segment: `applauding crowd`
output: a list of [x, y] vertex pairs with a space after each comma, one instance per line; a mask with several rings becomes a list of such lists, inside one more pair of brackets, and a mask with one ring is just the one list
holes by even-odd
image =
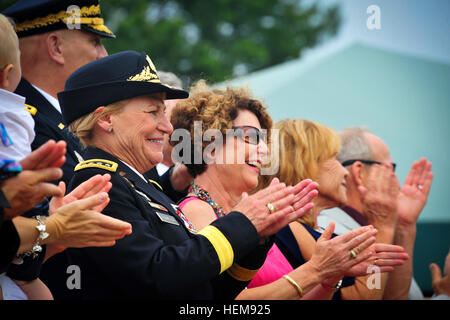
[[[148, 54], [129, 51], [108, 55], [100, 39], [116, 37], [102, 22], [99, 0], [67, 1], [63, 0], [31, 1], [20, 0], [0, 14], [0, 118], [1, 134], [0, 157], [0, 299], [209, 299], [424, 299], [411, 272], [417, 220], [427, 201], [433, 178], [430, 162], [424, 158], [414, 162], [404, 185], [399, 184], [388, 147], [380, 138], [360, 128], [350, 128], [338, 133], [319, 123], [301, 119], [289, 119], [274, 123], [264, 104], [244, 88], [212, 89], [201, 79], [187, 92], [176, 75], [158, 71]], [[447, 299], [450, 295], [450, 263], [448, 258], [443, 276], [436, 263], [431, 266], [436, 299]], [[68, 28], [66, 8], [74, 3], [80, 8], [80, 28]]]

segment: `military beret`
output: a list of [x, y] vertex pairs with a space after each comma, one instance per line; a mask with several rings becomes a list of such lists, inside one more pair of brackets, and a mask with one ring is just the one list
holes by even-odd
[[81, 117], [94, 111], [100, 106], [105, 106], [119, 101], [128, 99], [139, 96], [166, 92], [166, 99], [183, 99], [189, 96], [187, 91], [176, 89], [161, 83], [154, 65], [149, 56], [144, 52], [140, 53], [133, 51], [124, 51], [100, 59], [90, 63], [80, 68], [70, 75], [65, 84], [64, 91], [58, 93], [58, 97], [61, 107], [64, 121], [69, 124]]
[[20, 0], [2, 12], [6, 16], [10, 17], [14, 20], [16, 27], [16, 31], [19, 38], [61, 29], [78, 29], [97, 34], [103, 37], [115, 38], [115, 35], [104, 25], [104, 21], [101, 17], [100, 5], [99, 0]]

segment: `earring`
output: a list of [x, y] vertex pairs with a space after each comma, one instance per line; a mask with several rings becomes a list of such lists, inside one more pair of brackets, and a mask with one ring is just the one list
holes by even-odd
[[107, 130], [109, 133], [112, 132], [112, 128], [110, 128], [112, 127], [108, 128], [108, 130]]

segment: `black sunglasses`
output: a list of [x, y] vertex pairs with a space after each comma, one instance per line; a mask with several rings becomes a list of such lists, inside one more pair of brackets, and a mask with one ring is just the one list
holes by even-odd
[[[353, 160], [347, 160], [341, 163], [343, 167], [351, 165], [356, 162], [358, 161], [365, 164], [370, 165], [376, 164], [380, 165], [384, 164], [382, 163], [377, 161], [369, 160], [355, 159], [351, 159]], [[396, 169], [396, 163], [391, 163], [391, 164], [393, 168], [394, 173]]]
[[232, 127], [233, 131], [233, 136], [237, 137], [241, 139], [245, 142], [250, 144], [257, 145], [262, 141], [265, 141], [266, 136], [265, 135], [262, 131], [255, 127], [251, 126], [234, 126]]

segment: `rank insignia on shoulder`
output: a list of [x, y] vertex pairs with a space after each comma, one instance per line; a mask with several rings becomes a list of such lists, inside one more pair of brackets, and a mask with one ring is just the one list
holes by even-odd
[[59, 129], [63, 130], [65, 127], [66, 126], [62, 123], [59, 123], [58, 125]]
[[77, 164], [74, 170], [75, 172], [83, 169], [90, 168], [99, 168], [113, 172], [117, 170], [118, 166], [119, 165], [115, 162], [103, 159], [91, 159], [78, 163], [80, 164]]

